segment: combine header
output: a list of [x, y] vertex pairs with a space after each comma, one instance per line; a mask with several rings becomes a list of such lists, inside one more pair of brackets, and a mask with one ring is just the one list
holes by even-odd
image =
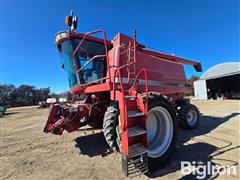
[[[57, 33], [55, 40], [56, 46], [62, 58], [62, 67], [67, 71], [71, 94], [75, 94], [75, 98], [72, 103], [59, 105], [55, 104], [51, 106], [49, 116], [43, 132], [61, 135], [64, 130], [70, 133], [87, 124], [96, 128], [102, 127], [106, 141], [112, 149], [120, 152], [122, 156], [122, 168], [126, 176], [152, 172], [160, 167], [163, 163], [167, 161], [174, 150], [177, 137], [178, 125], [183, 128], [191, 129], [198, 127], [199, 117], [199, 112], [196, 107], [183, 98], [183, 94], [191, 90], [191, 87], [187, 83], [183, 67], [183, 64], [193, 65], [197, 71], [201, 71], [201, 63], [190, 60], [148, 49], [143, 45], [137, 42], [136, 37], [136, 33], [131, 37], [119, 33], [115, 35], [111, 41], [107, 41], [105, 32], [101, 29], [83, 34], [75, 32], [77, 24], [77, 17], [66, 16], [66, 23], [70, 28], [70, 30]], [[102, 38], [94, 36], [96, 34], [101, 34]]]

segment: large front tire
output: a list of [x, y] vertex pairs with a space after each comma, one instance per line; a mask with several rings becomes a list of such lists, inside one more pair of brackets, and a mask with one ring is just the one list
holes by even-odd
[[[162, 165], [167, 162], [173, 153], [176, 145], [178, 129], [176, 113], [174, 108], [168, 100], [164, 96], [157, 94], [153, 93], [149, 93], [148, 98], [148, 112], [147, 123], [148, 145], [148, 163], [149, 171], [152, 172], [158, 169]], [[103, 125], [103, 131], [107, 142], [112, 149], [117, 150], [117, 149], [121, 150], [121, 141], [120, 137], [117, 132], [119, 129], [118, 116], [119, 118], [119, 109], [112, 106], [110, 106], [105, 113]], [[151, 127], [156, 127], [155, 130], [157, 131], [150, 131], [154, 129]], [[155, 122], [156, 126], [153, 126]]]
[[168, 161], [173, 153], [176, 145], [178, 129], [177, 120], [176, 114], [174, 108], [164, 95], [157, 94], [153, 93], [149, 93], [148, 98], [148, 111], [147, 124], [148, 146], [148, 159], [149, 171], [152, 172], [158, 169], [162, 165]]

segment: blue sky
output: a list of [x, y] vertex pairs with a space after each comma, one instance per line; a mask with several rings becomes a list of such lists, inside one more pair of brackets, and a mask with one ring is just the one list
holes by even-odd
[[[128, 35], [132, 35], [133, 28], [137, 30], [137, 35], [138, 41], [147, 46], [164, 52], [171, 53], [187, 58], [201, 61], [204, 71], [216, 64], [231, 61], [239, 61], [239, 8], [240, 6], [239, 1], [216, 1], [212, 0], [204, 1], [134, 1], [70, 1], [55, 1], [5, 0], [1, 0], [1, 65], [0, 69], [1, 79], [1, 83], [12, 83], [16, 85], [25, 84], [35, 85], [37, 87], [51, 87], [51, 91], [60, 92], [68, 89], [68, 82], [66, 72], [60, 68], [60, 60], [56, 49], [54, 45], [54, 37], [56, 32], [67, 29], [65, 22], [65, 17], [72, 9], [79, 19], [78, 27], [77, 31], [84, 33], [96, 29], [104, 29], [107, 33], [108, 39], [111, 39], [118, 31]], [[189, 78], [192, 74], [200, 76], [202, 73], [196, 73], [192, 67], [186, 67], [186, 73]]]

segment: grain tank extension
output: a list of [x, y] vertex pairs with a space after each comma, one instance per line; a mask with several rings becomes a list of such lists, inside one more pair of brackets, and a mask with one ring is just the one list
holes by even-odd
[[72, 103], [57, 104], [51, 105], [48, 119], [44, 129], [46, 133], [50, 132], [57, 135], [62, 135], [63, 131], [72, 132], [85, 125], [89, 125], [95, 128], [103, 128], [103, 132], [107, 143], [112, 149], [120, 152], [122, 157], [122, 167], [123, 171], [126, 176], [132, 176], [143, 173], [151, 173], [167, 161], [174, 150], [177, 137], [178, 126], [187, 129], [192, 129], [197, 127], [199, 122], [199, 110], [187, 100], [183, 98], [183, 94], [190, 91], [191, 87], [187, 83], [183, 64], [193, 65], [196, 71], [201, 71], [201, 64], [198, 62], [152, 50], [147, 48], [136, 40], [136, 33], [131, 37], [119, 33], [114, 36], [111, 41], [106, 39], [106, 33], [102, 30], [97, 30], [83, 34], [75, 32], [77, 24], [77, 17], [66, 16], [66, 24], [70, 27], [69, 31], [64, 31], [57, 33], [55, 40], [56, 46], [61, 56], [62, 62], [62, 66], [67, 73], [71, 93], [76, 95]]

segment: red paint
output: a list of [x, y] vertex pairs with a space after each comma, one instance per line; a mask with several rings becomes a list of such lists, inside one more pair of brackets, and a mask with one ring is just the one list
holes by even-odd
[[[183, 97], [183, 93], [190, 91], [184, 71], [183, 64], [193, 65], [197, 71], [201, 69], [200, 63], [195, 61], [147, 49], [142, 45], [137, 42], [136, 37], [132, 38], [119, 33], [110, 41], [106, 40], [106, 33], [102, 30], [98, 30], [83, 34], [70, 32], [67, 37], [58, 40], [57, 45], [59, 48], [63, 41], [73, 38], [80, 38], [80, 41], [73, 53], [74, 56], [79, 48], [88, 54], [87, 50], [81, 47], [84, 41], [92, 41], [102, 43], [105, 48], [105, 54], [94, 56], [81, 67], [77, 67], [76, 59], [75, 61], [76, 72], [82, 71], [84, 67], [97, 58], [102, 57], [106, 62], [106, 76], [87, 84], [78, 85], [71, 87], [71, 93], [78, 95], [81, 94], [87, 94], [88, 96], [84, 101], [80, 102], [77, 101], [72, 104], [62, 105], [55, 105], [50, 109], [50, 113], [44, 131], [47, 132], [52, 132], [56, 134], [61, 135], [64, 130], [71, 132], [79, 128], [84, 124], [80, 120], [85, 117], [95, 118], [102, 117], [106, 109], [110, 104], [111, 101], [117, 101], [119, 106], [121, 126], [122, 150], [128, 156], [128, 146], [134, 143], [140, 142], [147, 147], [147, 134], [129, 138], [127, 128], [138, 125], [146, 129], [146, 121], [148, 110], [148, 96], [146, 96], [145, 103], [140, 93], [158, 92], [172, 98], [172, 102], [175, 103]], [[138, 117], [128, 117], [127, 113], [129, 109], [142, 111], [145, 115]], [[103, 38], [92, 37], [92, 34], [101, 33]], [[126, 100], [125, 95], [137, 97], [133, 100]], [[56, 115], [60, 107], [62, 115]], [[118, 82], [115, 82], [116, 78], [118, 78]], [[90, 98], [93, 93], [94, 98]]]

